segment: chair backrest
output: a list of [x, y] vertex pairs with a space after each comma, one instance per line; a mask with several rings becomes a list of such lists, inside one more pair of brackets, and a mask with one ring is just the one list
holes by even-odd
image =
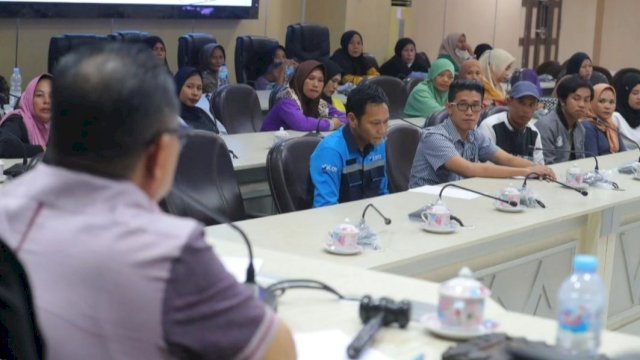
[[421, 137], [421, 130], [414, 125], [406, 124], [397, 124], [390, 127], [387, 133], [386, 146], [386, 166], [388, 181], [389, 192], [394, 193], [408, 190], [409, 180], [414, 157]]
[[640, 69], [636, 68], [630, 68], [632, 67], [628, 68], [625, 68], [618, 70], [615, 74], [612, 79], [611, 85], [615, 86], [614, 87], [614, 88], [619, 89], [621, 86], [622, 81], [623, 77], [627, 74], [632, 73], [640, 74]]
[[404, 82], [407, 95], [407, 96], [411, 94], [411, 92], [419, 83], [423, 81], [423, 79], [417, 78], [406, 78], [403, 80]]
[[480, 116], [479, 120], [478, 125], [487, 118], [496, 114], [508, 111], [508, 106], [491, 106], [483, 111]]
[[599, 73], [606, 77], [608, 85], [609, 84], [611, 84], [613, 80], [613, 77], [610, 71], [607, 69], [601, 66], [595, 65], [593, 65], [593, 72], [595, 73]]
[[180, 216], [190, 217], [200, 221], [206, 225], [214, 225], [220, 222], [210, 214], [220, 215], [231, 221], [243, 220], [247, 217], [231, 158], [227, 147], [223, 139], [210, 131], [192, 130], [186, 136], [186, 142], [180, 154], [172, 190], [162, 202], [162, 206], [168, 212]]
[[429, 58], [426, 52], [420, 52], [416, 53], [416, 59], [420, 59], [427, 65], [427, 69], [429, 69], [431, 67], [431, 63]]
[[304, 137], [291, 138], [273, 146], [268, 153], [266, 170], [269, 184], [277, 209], [279, 213], [284, 213], [307, 209], [311, 208], [313, 204], [313, 193], [314, 189], [309, 170], [310, 166], [310, 157], [313, 152], [321, 140], [319, 137], [311, 136], [302, 136]]
[[330, 56], [330, 40], [328, 27], [321, 25], [296, 23], [288, 26], [287, 28], [285, 46], [287, 57], [301, 62], [307, 60], [324, 58]]
[[381, 88], [387, 96], [389, 100], [389, 110], [391, 119], [403, 118], [404, 107], [407, 101], [408, 95], [403, 81], [395, 77], [387, 76], [383, 75], [366, 80], [367, 83], [373, 84]]
[[263, 116], [258, 96], [255, 90], [250, 86], [246, 84], [231, 84], [223, 87], [216, 90], [212, 97], [211, 106], [211, 110], [214, 115], [225, 127], [229, 134], [259, 132], [262, 126]]
[[178, 67], [180, 68], [184, 66], [192, 66], [197, 68], [199, 65], [199, 55], [201, 48], [208, 44], [217, 42], [215, 38], [212, 35], [204, 33], [188, 33], [179, 37], [178, 42]]
[[445, 121], [448, 117], [448, 112], [446, 108], [442, 110], [433, 114], [427, 119], [425, 123], [425, 127], [428, 127], [437, 125]]
[[111, 34], [107, 35], [110, 40], [115, 41], [130, 42], [139, 43], [144, 42], [142, 41], [151, 35], [147, 32], [145, 32], [134, 30], [130, 30], [128, 31], [123, 31], [115, 32]]
[[236, 38], [235, 53], [235, 65], [236, 79], [237, 83], [244, 83], [252, 85], [258, 77], [262, 76], [266, 71], [268, 67], [272, 62], [272, 54], [274, 50], [279, 44], [277, 40], [271, 38], [260, 36], [241, 36]]
[[0, 239], [0, 359], [44, 359], [45, 347], [42, 335], [38, 327], [28, 278], [24, 269], [11, 249]]
[[370, 65], [374, 67], [378, 72], [379, 70], [379, 66], [377, 60], [373, 55], [368, 53], [364, 53], [363, 55], [368, 61]]
[[553, 60], [549, 60], [542, 63], [536, 67], [536, 71], [538, 75], [541, 75], [546, 74], [550, 75], [555, 79], [559, 79], [559, 73], [560, 73], [562, 69], [562, 65], [557, 61]]
[[108, 37], [94, 34], [65, 34], [57, 36], [51, 37], [49, 45], [48, 56], [48, 72], [52, 73], [57, 63], [63, 56], [72, 51], [79, 48], [103, 42], [109, 41]]

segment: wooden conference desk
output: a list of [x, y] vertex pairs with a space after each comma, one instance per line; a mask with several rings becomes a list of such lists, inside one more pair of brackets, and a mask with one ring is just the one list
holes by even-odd
[[[380, 272], [362, 269], [337, 263], [314, 259], [256, 247], [254, 251], [256, 257], [264, 261], [259, 273], [259, 278], [264, 277], [279, 279], [294, 278], [306, 278], [322, 281], [347, 296], [359, 297], [366, 294], [372, 295], [376, 300], [383, 295], [396, 300], [405, 299], [433, 304], [437, 304], [438, 284]], [[332, 294], [315, 290], [306, 290], [294, 289], [286, 292], [278, 301], [278, 314], [291, 328], [295, 334], [329, 330], [340, 330], [352, 338], [362, 326], [358, 317], [358, 302], [340, 301]], [[419, 322], [411, 322], [407, 329], [389, 328], [382, 329], [377, 335], [373, 347], [391, 358], [412, 360], [423, 354], [424, 359], [440, 359], [442, 353], [450, 346], [454, 346], [454, 342], [436, 337], [427, 332]], [[534, 341], [543, 341], [549, 344], [555, 343], [556, 321], [506, 311], [495, 302], [490, 300], [486, 307], [486, 317], [499, 323], [498, 331], [507, 333], [512, 336], [524, 337]], [[604, 331], [601, 351], [609, 355], [623, 354], [631, 351], [640, 352], [640, 338], [614, 332]], [[241, 239], [237, 236], [233, 239], [209, 239], [217, 254], [224, 256], [246, 256], [246, 248], [241, 243]], [[332, 346], [326, 343], [319, 346]]]
[[[316, 259], [436, 281], [443, 281], [453, 276], [462, 265], [470, 266], [492, 290], [494, 299], [510, 310], [551, 317], [555, 310], [555, 295], [560, 283], [571, 272], [571, 259], [576, 252], [596, 254], [600, 260], [600, 271], [610, 290], [608, 325], [610, 329], [624, 328], [640, 318], [640, 276], [638, 269], [640, 262], [640, 183], [629, 175], [617, 174], [616, 179], [625, 192], [590, 187], [587, 198], [553, 183], [529, 181], [527, 186], [537, 193], [547, 205], [546, 209], [529, 209], [522, 213], [503, 213], [494, 209], [492, 200], [480, 197], [472, 200], [445, 198], [450, 210], [468, 225], [475, 225], [473, 229], [460, 229], [454, 234], [442, 235], [423, 232], [418, 224], [409, 220], [407, 214], [433, 201], [435, 196], [414, 192], [406, 192], [322, 208], [238, 222], [257, 246]], [[367, 221], [379, 234], [383, 244], [383, 251], [368, 251], [356, 256], [335, 256], [322, 251], [322, 244], [334, 226], [349, 218], [356, 222], [369, 201], [394, 221], [387, 227], [374, 212], [367, 214]], [[494, 194], [511, 183], [519, 186], [522, 180], [477, 178], [460, 181], [459, 185]], [[601, 169], [610, 169], [638, 159], [638, 151], [630, 151], [620, 154], [599, 157]], [[226, 226], [208, 227], [208, 235], [215, 239], [237, 238]], [[571, 164], [565, 163], [553, 166], [560, 179]], [[585, 169], [593, 169], [593, 159], [585, 159], [575, 162]]]

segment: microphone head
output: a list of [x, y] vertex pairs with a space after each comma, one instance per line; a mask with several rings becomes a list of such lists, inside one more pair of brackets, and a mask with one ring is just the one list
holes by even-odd
[[586, 196], [588, 195], [588, 192], [585, 190], [581, 190], [579, 191], [581, 195]]
[[385, 225], [390, 225], [392, 221], [391, 220], [390, 218], [384, 218]]
[[515, 201], [509, 201], [509, 205], [513, 207], [518, 207], [519, 203]]

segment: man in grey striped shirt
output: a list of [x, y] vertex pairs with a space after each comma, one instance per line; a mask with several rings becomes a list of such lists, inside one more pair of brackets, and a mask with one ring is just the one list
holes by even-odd
[[481, 111], [484, 92], [482, 85], [478, 82], [466, 80], [455, 80], [449, 89], [447, 109], [450, 116], [442, 124], [426, 129], [423, 134], [415, 155], [412, 167], [409, 186], [412, 188], [424, 185], [432, 185], [454, 181], [469, 177], [481, 177], [504, 178], [515, 176], [525, 176], [532, 172], [555, 179], [555, 174], [549, 167], [542, 165], [536, 165], [529, 161], [509, 154], [496, 146], [483, 134], [476, 130]]

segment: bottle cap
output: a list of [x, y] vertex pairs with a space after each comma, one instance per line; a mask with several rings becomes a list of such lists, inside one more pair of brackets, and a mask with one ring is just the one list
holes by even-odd
[[598, 265], [598, 260], [595, 256], [587, 255], [576, 255], [574, 258], [574, 272], [578, 273], [596, 273]]

